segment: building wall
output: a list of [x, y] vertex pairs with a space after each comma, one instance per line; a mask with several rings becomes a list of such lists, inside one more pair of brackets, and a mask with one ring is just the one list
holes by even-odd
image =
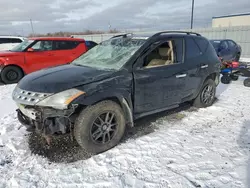
[[212, 27], [223, 27], [240, 26], [250, 26], [250, 15], [243, 15], [241, 16], [223, 17], [213, 18], [212, 21]]

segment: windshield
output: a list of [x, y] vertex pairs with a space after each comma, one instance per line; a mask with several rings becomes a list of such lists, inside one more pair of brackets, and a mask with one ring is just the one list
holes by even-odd
[[219, 45], [221, 41], [217, 40], [212, 40], [210, 41], [215, 49], [218, 49]]
[[103, 42], [100, 44], [94, 47], [86, 53], [81, 56], [77, 59], [72, 62], [72, 64], [82, 66], [86, 66], [95, 68], [100, 69], [112, 69], [119, 70], [129, 59], [145, 42], [146, 41], [145, 39], [125, 38], [114, 38]]
[[20, 52], [24, 50], [26, 48], [33, 42], [35, 41], [33, 40], [29, 40], [25, 39], [24, 41], [16, 46], [12, 49], [10, 51], [16, 52]]

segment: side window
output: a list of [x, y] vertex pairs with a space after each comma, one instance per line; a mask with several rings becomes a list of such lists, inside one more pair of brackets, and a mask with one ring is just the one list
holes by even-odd
[[228, 43], [226, 41], [222, 41], [220, 45], [220, 48], [223, 49], [228, 49]]
[[232, 48], [236, 46], [235, 42], [234, 42], [230, 40], [228, 42], [230, 48]]
[[205, 53], [208, 47], [209, 41], [203, 38], [199, 38], [201, 37], [197, 38], [199, 37], [196, 38], [194, 39], [200, 49], [202, 53]]
[[15, 38], [10, 38], [9, 41], [10, 39], [10, 43], [21, 43], [23, 41], [21, 39]]
[[9, 39], [7, 38], [0, 38], [0, 44], [10, 43]]
[[182, 63], [183, 57], [183, 39], [174, 39], [165, 42], [161, 44], [149, 53], [144, 59], [144, 67], [148, 68], [160, 66], [173, 65], [173, 64]]
[[77, 41], [54, 41], [54, 46], [53, 50], [68, 50], [76, 48], [79, 44], [79, 42]]
[[186, 37], [186, 57], [187, 59], [197, 57], [201, 55], [201, 51], [200, 49], [196, 43], [193, 38], [188, 37], [187, 39]]
[[35, 51], [48, 51], [52, 50], [52, 41], [37, 41], [31, 48]]

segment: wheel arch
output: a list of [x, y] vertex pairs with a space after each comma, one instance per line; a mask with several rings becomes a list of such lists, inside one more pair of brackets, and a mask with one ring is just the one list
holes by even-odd
[[133, 107], [131, 99], [130, 93], [126, 92], [122, 93], [113, 93], [112, 95], [107, 92], [103, 93], [98, 93], [94, 95], [87, 97], [82, 96], [73, 101], [74, 104], [79, 104], [83, 107], [82, 108], [92, 105], [93, 105], [105, 100], [110, 100], [117, 103], [123, 110], [125, 116], [126, 124], [132, 127], [134, 126], [133, 119]]
[[7, 67], [16, 67], [20, 69], [22, 72], [24, 76], [26, 74], [24, 70], [21, 66], [14, 64], [9, 64], [4, 66], [3, 66], [2, 70], [6, 68]]
[[208, 75], [207, 76], [201, 83], [199, 86], [199, 87], [196, 92], [194, 96], [195, 99], [199, 94], [201, 91], [202, 87], [207, 80], [210, 79], [214, 80], [216, 82], [217, 77], [218, 79], [218, 80], [216, 84], [216, 87], [219, 83], [219, 79], [220, 73], [214, 72]]

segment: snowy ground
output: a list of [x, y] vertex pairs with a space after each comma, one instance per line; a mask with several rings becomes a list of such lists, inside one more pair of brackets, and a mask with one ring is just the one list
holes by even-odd
[[191, 188], [195, 187], [214, 188], [228, 188], [232, 187], [239, 188], [250, 188], [250, 182], [250, 100], [250, 89], [243, 86], [242, 79], [229, 85], [220, 85], [217, 92], [218, 99], [213, 106], [206, 109], [196, 109], [185, 106], [169, 113], [163, 113], [145, 118], [136, 122], [136, 127], [128, 131], [124, 140], [120, 145], [102, 154], [90, 157], [83, 153], [76, 145], [70, 147], [67, 143], [67, 139], [62, 141], [60, 147], [53, 146], [48, 150], [42, 143], [38, 144], [33, 140], [38, 139], [36, 135], [28, 135], [24, 128], [17, 129], [21, 127], [16, 118], [15, 105], [11, 100], [11, 92], [14, 86], [0, 86], [0, 93], [0, 187], [65, 187], [114, 188], [123, 187], [130, 188], [155, 187], [169, 188]]

